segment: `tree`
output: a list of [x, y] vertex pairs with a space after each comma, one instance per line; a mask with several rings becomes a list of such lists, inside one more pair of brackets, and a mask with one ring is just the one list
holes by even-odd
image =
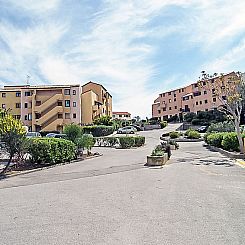
[[67, 139], [73, 142], [75, 142], [77, 138], [79, 138], [82, 134], [82, 129], [79, 125], [73, 124], [68, 124], [70, 125], [66, 125], [64, 129], [64, 134], [66, 134]]
[[6, 172], [9, 167], [12, 160], [15, 154], [19, 153], [20, 150], [23, 142], [25, 138], [26, 132], [25, 127], [24, 129], [23, 125], [20, 120], [14, 118], [9, 112], [10, 111], [2, 110], [0, 112], [0, 134], [1, 142], [3, 143], [6, 150], [9, 154], [9, 159], [7, 164], [0, 174], [2, 175]]
[[96, 125], [101, 125], [110, 126], [114, 123], [111, 121], [111, 117], [109, 116], [101, 116], [101, 117], [94, 120], [93, 123]]
[[228, 75], [220, 74], [220, 76], [217, 76], [217, 73], [210, 75], [203, 71], [201, 77], [198, 82], [199, 87], [205, 88], [211, 92], [213, 96], [220, 104], [218, 109], [225, 112], [233, 118], [238, 139], [239, 143], [240, 152], [244, 154], [244, 146], [240, 128], [241, 115], [242, 111], [242, 106], [244, 98], [244, 93], [245, 83], [242, 74], [239, 72], [236, 73], [234, 72]]

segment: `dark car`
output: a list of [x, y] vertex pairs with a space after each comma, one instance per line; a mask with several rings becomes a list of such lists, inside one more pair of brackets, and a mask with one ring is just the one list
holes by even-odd
[[200, 127], [196, 130], [200, 133], [205, 133], [207, 131], [208, 127], [209, 126], [202, 126]]

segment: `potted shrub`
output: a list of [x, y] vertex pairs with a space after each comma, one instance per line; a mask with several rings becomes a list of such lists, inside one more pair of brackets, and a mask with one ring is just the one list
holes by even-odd
[[162, 145], [157, 145], [153, 151], [152, 152], [150, 156], [147, 156], [147, 166], [161, 166], [165, 164], [167, 164], [166, 163], [170, 157], [170, 146], [166, 144], [160, 144]]
[[171, 139], [168, 141], [168, 142], [170, 146], [170, 149], [173, 150], [179, 149], [179, 145], [175, 140]]

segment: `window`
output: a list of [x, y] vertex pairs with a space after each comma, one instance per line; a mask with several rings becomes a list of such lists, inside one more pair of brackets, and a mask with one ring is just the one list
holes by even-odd
[[182, 112], [182, 108], [180, 108], [181, 113]]
[[171, 107], [169, 107], [169, 110], [171, 110]]
[[64, 92], [65, 95], [70, 95], [70, 89], [65, 89]]
[[162, 96], [165, 97], [165, 93], [163, 93]]
[[161, 110], [158, 110], [159, 115], [161, 112]]
[[25, 103], [25, 108], [28, 108], [28, 103]]
[[176, 94], [174, 94], [174, 97], [176, 97]]
[[184, 92], [184, 88], [182, 88], [182, 92]]
[[2, 97], [5, 98], [6, 97], [6, 93], [2, 93]]
[[208, 100], [205, 100], [205, 104], [209, 103], [208, 102]]
[[65, 113], [65, 119], [70, 119], [70, 113]]
[[198, 86], [197, 82], [195, 85], [194, 83], [194, 87], [197, 88]]
[[76, 116], [76, 113], [73, 113], [73, 117], [75, 120]]
[[181, 93], [181, 89], [179, 89], [179, 93]]
[[203, 83], [204, 87], [206, 84], [206, 82], [204, 80]]
[[5, 109], [6, 107], [6, 105], [4, 104], [2, 104], [2, 108]]
[[76, 102], [73, 102], [73, 107], [76, 107]]
[[163, 110], [163, 112], [166, 111], [166, 107], [164, 107]]
[[198, 105], [198, 101], [197, 100], [196, 105]]
[[59, 118], [63, 118], [63, 114], [60, 114], [59, 112], [58, 117]]
[[174, 98], [174, 102], [176, 102], [176, 98]]
[[21, 103], [16, 103], [16, 108], [21, 108]]
[[73, 95], [76, 95], [76, 90], [73, 90]]
[[28, 120], [28, 115], [25, 115], [25, 120]]
[[21, 116], [22, 115], [14, 115], [14, 118], [20, 120]]
[[225, 100], [226, 100], [226, 96], [222, 96], [222, 99]]
[[173, 100], [169, 99], [169, 103], [173, 102], [171, 101]]
[[216, 98], [213, 98], [213, 102], [216, 102]]
[[171, 95], [171, 92], [168, 92], [168, 95]]
[[202, 105], [202, 101], [200, 101], [200, 105]]
[[70, 107], [70, 100], [65, 100], [65, 107]]
[[207, 91], [204, 91], [204, 95], [208, 94], [207, 93]]
[[208, 111], [208, 109], [205, 109], [205, 111]]
[[202, 92], [198, 91], [193, 93], [194, 97], [199, 96], [202, 94], [200, 93]]
[[21, 92], [16, 92], [16, 97], [21, 97]]
[[212, 89], [212, 93], [215, 94], [215, 89]]
[[62, 106], [62, 101], [58, 101], [58, 106]]
[[25, 96], [31, 96], [31, 95], [30, 91], [26, 91], [25, 94]]
[[36, 101], [36, 106], [40, 106], [41, 105], [41, 101]]
[[177, 106], [175, 106], [175, 109], [177, 109]]
[[31, 121], [32, 119], [32, 114], [28, 114], [28, 120]]

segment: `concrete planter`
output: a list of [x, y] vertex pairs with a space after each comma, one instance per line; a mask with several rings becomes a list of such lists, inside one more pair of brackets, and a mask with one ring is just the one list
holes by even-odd
[[168, 160], [168, 154], [166, 153], [165, 152], [163, 156], [147, 156], [147, 166], [162, 166], [162, 165], [166, 164], [166, 163]]
[[170, 150], [176, 150], [176, 146], [174, 145], [170, 145]]

